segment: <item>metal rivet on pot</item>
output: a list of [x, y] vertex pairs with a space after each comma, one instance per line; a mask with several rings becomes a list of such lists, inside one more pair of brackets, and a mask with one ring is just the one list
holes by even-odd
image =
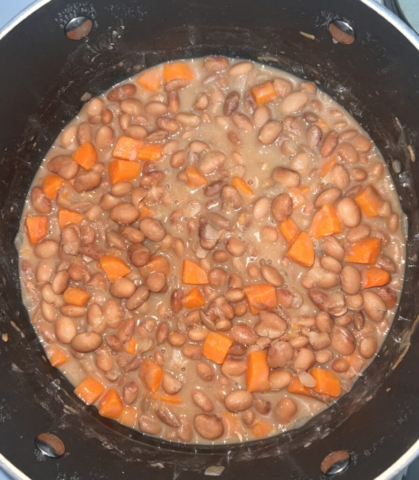
[[68, 22], [64, 29], [66, 36], [71, 40], [80, 40], [86, 37], [91, 31], [93, 27], [93, 22], [87, 17], [83, 16], [79, 16], [74, 18]]
[[335, 475], [344, 472], [348, 467], [351, 461], [351, 457], [349, 453], [343, 449], [339, 451], [335, 451], [326, 456], [322, 462], [320, 468], [323, 473], [329, 476]]
[[36, 437], [35, 442], [36, 447], [45, 455], [52, 458], [57, 458], [62, 456], [65, 452], [65, 446], [61, 439], [54, 435], [50, 433], [41, 433]]
[[352, 26], [348, 22], [341, 20], [334, 20], [329, 24], [328, 29], [332, 37], [334, 43], [339, 43], [347, 45], [352, 45], [355, 41], [355, 32]]

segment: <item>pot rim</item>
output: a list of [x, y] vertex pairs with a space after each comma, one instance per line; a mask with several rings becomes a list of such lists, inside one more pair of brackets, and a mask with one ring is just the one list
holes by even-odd
[[[364, 4], [386, 20], [402, 34], [419, 51], [419, 35], [395, 14], [376, 0], [359, 0]], [[419, 455], [419, 440], [417, 440], [397, 461], [374, 480], [390, 480], [409, 466]], [[54, 0], [36, 0], [19, 13], [0, 29], [0, 41], [20, 23], [34, 13], [43, 6]], [[2, 469], [15, 480], [31, 480], [5, 457], [0, 453], [0, 469]]]

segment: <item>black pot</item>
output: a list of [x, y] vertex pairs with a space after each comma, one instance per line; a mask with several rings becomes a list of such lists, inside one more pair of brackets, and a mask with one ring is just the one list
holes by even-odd
[[[419, 208], [418, 203], [419, 161], [414, 163], [414, 152], [419, 152], [419, 40], [402, 23], [371, 0], [258, 0], [218, 0], [189, 2], [185, 0], [92, 0], [76, 4], [67, 0], [42, 1], [0, 41], [1, 88], [0, 171], [0, 333], [8, 333], [8, 342], [0, 341], [0, 452], [31, 479], [121, 479], [125, 478], [186, 479], [206, 478], [204, 471], [211, 465], [224, 465], [223, 479], [321, 479], [320, 463], [329, 452], [343, 448], [351, 453], [352, 463], [340, 479], [371, 479], [382, 473], [407, 451], [407, 462], [419, 448], [412, 447], [419, 436], [419, 334], [415, 329], [419, 312], [418, 283]], [[25, 197], [40, 162], [61, 129], [82, 108], [81, 96], [86, 92], [96, 95], [138, 70], [170, 59], [219, 54], [256, 60], [276, 66], [313, 81], [344, 105], [371, 135], [388, 163], [409, 222], [406, 278], [398, 313], [380, 354], [348, 395], [300, 429], [273, 438], [240, 445], [197, 447], [176, 445], [150, 438], [99, 417], [95, 409], [84, 406], [72, 393], [71, 385], [46, 361], [21, 301], [17, 255], [14, 244]], [[44, 459], [34, 446], [34, 438], [45, 430], [57, 434], [66, 444], [67, 454], [58, 459]], [[87, 39], [77, 42], [68, 40], [62, 31], [69, 20], [81, 14], [94, 20], [94, 28]], [[357, 33], [353, 45], [333, 44], [327, 25], [336, 18], [348, 21]]]

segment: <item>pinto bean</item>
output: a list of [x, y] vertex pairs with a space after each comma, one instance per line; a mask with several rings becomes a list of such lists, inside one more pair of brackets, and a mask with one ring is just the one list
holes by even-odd
[[97, 349], [102, 343], [102, 336], [97, 333], [93, 332], [83, 332], [78, 334], [73, 337], [70, 344], [73, 349], [77, 352], [82, 353], [88, 353], [93, 351]]
[[246, 245], [244, 242], [233, 237], [230, 237], [227, 242], [226, 245], [226, 250], [232, 255], [236, 257], [238, 257], [244, 254], [246, 250]]
[[109, 290], [112, 296], [121, 299], [126, 298], [124, 299], [129, 299], [134, 293], [136, 289], [135, 285], [133, 281], [127, 278], [119, 278], [111, 285]]
[[221, 371], [224, 375], [229, 376], [241, 376], [247, 369], [247, 364], [246, 360], [242, 359], [238, 359], [227, 357], [221, 367]]
[[127, 405], [131, 405], [138, 398], [139, 390], [138, 385], [133, 381], [131, 381], [124, 385], [123, 390], [122, 397], [124, 401]]
[[254, 220], [259, 221], [263, 219], [268, 213], [270, 208], [270, 200], [266, 197], [262, 197], [256, 201], [253, 207], [253, 216]]
[[130, 224], [137, 220], [139, 216], [139, 211], [131, 204], [123, 202], [113, 207], [110, 213], [110, 218], [114, 221], [118, 223], [125, 224]]
[[214, 407], [214, 405], [210, 398], [201, 390], [195, 390], [192, 394], [192, 399], [195, 404], [196, 405], [202, 410], [207, 413], [209, 413], [213, 411]]
[[322, 138], [322, 130], [316, 125], [312, 125], [308, 128], [306, 136], [307, 144], [310, 148], [315, 149], [319, 144]]
[[281, 274], [273, 267], [269, 265], [263, 265], [261, 268], [261, 273], [263, 278], [269, 283], [270, 283], [276, 287], [280, 287], [284, 285], [284, 280]]
[[121, 102], [125, 100], [134, 96], [136, 92], [137, 88], [134, 84], [128, 83], [129, 84], [124, 84], [114, 88], [108, 93], [107, 98], [110, 102]]
[[378, 347], [378, 343], [376, 338], [372, 336], [369, 336], [364, 338], [360, 341], [359, 348], [359, 354], [366, 359], [370, 359], [377, 351]]
[[60, 155], [55, 157], [48, 162], [47, 166], [48, 170], [59, 175], [65, 180], [69, 180], [75, 177], [79, 169], [78, 164], [69, 156]]
[[229, 62], [227, 58], [220, 56], [215, 56], [211, 57], [206, 57], [204, 61], [204, 69], [208, 71], [209, 72], [218, 72], [225, 71], [229, 66]]
[[162, 427], [160, 423], [147, 415], [141, 415], [139, 418], [138, 422], [138, 426], [141, 432], [151, 435], [157, 435], [162, 431]]
[[78, 254], [80, 249], [81, 243], [79, 234], [76, 228], [72, 225], [68, 225], [62, 229], [61, 234], [61, 247], [64, 253], [68, 255], [72, 255], [73, 256]]
[[385, 303], [382, 299], [377, 293], [369, 291], [363, 292], [363, 301], [364, 299], [363, 308], [364, 312], [368, 315], [369, 318], [375, 322], [380, 322], [384, 319], [387, 312], [387, 308]]
[[275, 141], [279, 136], [282, 130], [282, 123], [276, 120], [270, 120], [265, 123], [261, 129], [258, 138], [261, 143], [265, 145], [269, 145], [275, 142]]
[[292, 211], [293, 203], [291, 197], [286, 193], [282, 193], [273, 199], [271, 206], [271, 213], [274, 219], [279, 223], [281, 223], [287, 219], [291, 215]]
[[217, 415], [204, 413], [196, 415], [194, 419], [194, 425], [197, 432], [204, 438], [210, 440], [214, 440], [222, 436], [224, 432], [224, 428], [222, 420]]
[[[253, 118], [253, 122], [256, 128], [260, 129], [269, 121], [271, 117], [271, 113], [268, 107], [266, 106], [260, 106], [254, 111]], [[282, 124], [281, 126], [281, 131], [282, 129]]]
[[332, 169], [331, 173], [331, 177], [333, 182], [336, 186], [342, 190], [344, 190], [349, 186], [350, 182], [350, 177], [348, 172], [345, 167], [339, 164], [335, 164]]
[[227, 96], [224, 102], [223, 110], [223, 114], [226, 116], [230, 116], [238, 109], [240, 100], [240, 94], [236, 91], [231, 91]]
[[54, 324], [55, 328], [55, 334], [59, 342], [65, 344], [69, 344], [76, 335], [77, 331], [76, 326], [73, 320], [67, 317], [63, 316], [58, 316]]
[[298, 90], [297, 92], [290, 93], [285, 97], [280, 106], [280, 110], [283, 114], [287, 115], [291, 115], [296, 113], [300, 111], [307, 105], [309, 98], [307, 94]]
[[88, 172], [79, 172], [74, 180], [73, 187], [76, 192], [80, 193], [93, 190], [98, 187], [101, 183], [102, 179], [101, 174], [93, 171]]
[[350, 295], [354, 295], [358, 293], [361, 287], [361, 275], [358, 269], [351, 265], [347, 265], [343, 267], [343, 268], [340, 274], [341, 283], [341, 287], [344, 292]]
[[182, 383], [173, 376], [167, 373], [164, 373], [162, 381], [162, 386], [165, 392], [170, 395], [174, 395], [178, 393], [181, 389], [183, 385]]
[[322, 207], [324, 205], [333, 204], [341, 197], [342, 193], [342, 192], [339, 188], [335, 187], [332, 187], [322, 191], [317, 197], [314, 203], [315, 207], [318, 208]]
[[282, 167], [276, 167], [272, 172], [272, 179], [276, 182], [281, 184], [288, 188], [298, 187], [300, 183], [300, 177], [299, 173], [294, 170], [288, 168]]
[[51, 285], [53, 292], [57, 295], [61, 295], [67, 288], [69, 284], [70, 279], [69, 275], [67, 271], [62, 270], [55, 275], [52, 281]]
[[343, 161], [348, 164], [354, 164], [358, 162], [359, 158], [358, 152], [357, 151], [350, 143], [344, 142], [340, 144], [338, 148], [337, 153], [340, 158]]
[[242, 322], [237, 322], [233, 327], [230, 332], [231, 338], [237, 342], [241, 343], [245, 345], [252, 345], [256, 343], [257, 337], [252, 328], [248, 325]]
[[145, 237], [154, 242], [159, 242], [163, 240], [166, 235], [166, 231], [162, 225], [158, 220], [151, 218], [145, 218], [140, 222], [139, 226], [140, 230], [145, 236]]
[[336, 209], [337, 214], [340, 219], [345, 226], [352, 228], [358, 226], [361, 220], [361, 212], [357, 204], [351, 197], [345, 197], [338, 202]]
[[225, 405], [227, 409], [233, 413], [235, 413], [246, 410], [252, 406], [253, 402], [253, 395], [245, 390], [235, 390], [227, 395], [224, 400]]
[[195, 110], [199, 110], [202, 111], [207, 109], [209, 104], [209, 100], [208, 95], [204, 93], [201, 93], [198, 95], [193, 107]]
[[399, 227], [399, 215], [396, 213], [392, 213], [389, 217], [387, 223], [388, 228], [391, 233], [395, 233]]
[[86, 122], [82, 122], [78, 127], [76, 137], [79, 144], [79, 145], [83, 145], [84, 143], [91, 142], [92, 140], [92, 133], [91, 126]]
[[328, 255], [334, 258], [340, 262], [344, 260], [345, 256], [345, 251], [343, 247], [336, 238], [332, 237], [327, 237], [322, 240], [322, 247], [324, 252]]
[[221, 168], [226, 160], [226, 157], [224, 153], [217, 151], [211, 151], [206, 153], [200, 163], [200, 169], [203, 174], [206, 175], [213, 173]]
[[294, 361], [294, 369], [296, 370], [300, 370], [307, 371], [315, 364], [316, 360], [315, 361], [315, 356], [312, 350], [308, 348], [301, 348], [297, 354], [296, 355]]
[[350, 365], [348, 361], [344, 358], [338, 358], [333, 361], [333, 362], [331, 366], [332, 370], [338, 373], [344, 373], [348, 371], [350, 367]]
[[105, 149], [109, 147], [113, 141], [114, 139], [114, 132], [112, 128], [106, 125], [102, 125], [98, 130], [96, 134], [95, 139], [96, 146], [100, 149]]
[[323, 141], [320, 151], [322, 157], [327, 157], [331, 155], [336, 148], [338, 144], [339, 137], [338, 133], [333, 130], [326, 135], [326, 136]]
[[344, 327], [339, 326], [335, 326], [332, 332], [331, 337], [331, 346], [338, 354], [343, 355], [350, 355], [354, 352], [356, 344], [355, 339], [351, 331]]
[[246, 115], [239, 113], [233, 113], [232, 116], [232, 120], [235, 125], [241, 130], [249, 132], [253, 130], [253, 125], [252, 123]]
[[34, 247], [34, 251], [35, 255], [39, 258], [44, 259], [50, 258], [56, 255], [58, 251], [58, 244], [55, 240], [45, 239], [40, 242]]
[[276, 406], [274, 412], [275, 419], [281, 424], [285, 425], [291, 422], [293, 418], [294, 418], [296, 414], [298, 409], [296, 404], [291, 398], [285, 397], [280, 400]]
[[175, 118], [179, 124], [185, 127], [197, 128], [200, 125], [201, 121], [201, 117], [197, 115], [190, 113], [178, 113]]
[[36, 211], [43, 214], [49, 214], [52, 209], [51, 201], [47, 198], [43, 191], [41, 187], [33, 187], [30, 194], [31, 203]]
[[199, 376], [199, 377], [208, 382], [213, 380], [215, 376], [213, 368], [209, 365], [205, 363], [198, 363], [196, 369]]
[[35, 275], [36, 281], [39, 283], [45, 283], [50, 281], [54, 272], [54, 263], [53, 259], [48, 258], [48, 259], [41, 260], [38, 264]]
[[294, 350], [291, 345], [287, 342], [276, 340], [269, 346], [267, 357], [267, 362], [270, 368], [282, 368], [286, 366], [290, 363], [294, 356]]
[[277, 391], [281, 390], [286, 387], [291, 383], [293, 376], [289, 371], [281, 369], [278, 369], [270, 371], [269, 378], [270, 387], [272, 391]]

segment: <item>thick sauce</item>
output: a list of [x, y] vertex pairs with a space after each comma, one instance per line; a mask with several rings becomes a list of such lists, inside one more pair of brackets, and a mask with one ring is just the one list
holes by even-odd
[[17, 239], [24, 301], [48, 357], [76, 387], [76, 392], [85, 403], [97, 405], [101, 414], [143, 432], [174, 441], [199, 443], [247, 441], [298, 427], [348, 391], [377, 353], [391, 325], [402, 285], [404, 264], [404, 238], [400, 226], [402, 214], [394, 186], [381, 156], [365, 132], [346, 111], [312, 84], [267, 66], [217, 57], [160, 65], [91, 100], [61, 134], [48, 153], [33, 182]]

